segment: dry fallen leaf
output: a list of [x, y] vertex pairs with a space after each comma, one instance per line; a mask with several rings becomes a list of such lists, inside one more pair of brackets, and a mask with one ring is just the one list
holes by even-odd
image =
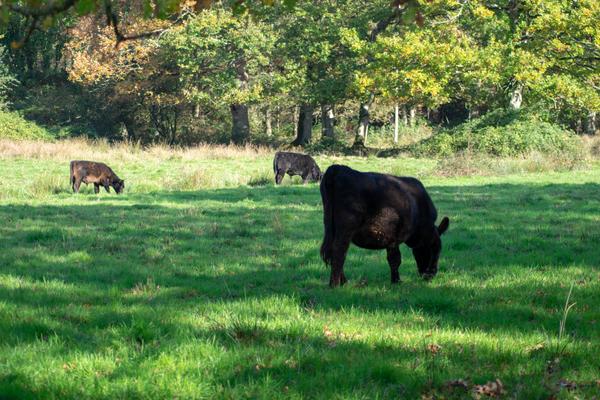
[[445, 387], [452, 389], [456, 388], [460, 388], [465, 390], [469, 390], [469, 385], [465, 380], [461, 379], [456, 379], [458, 380], [452, 380], [445, 383], [444, 384]]
[[266, 365], [261, 364], [256, 364], [254, 367], [257, 372], [266, 367], [264, 366]]
[[441, 350], [441, 346], [440, 346], [436, 344], [432, 343], [427, 345], [427, 348], [431, 354], [435, 355]]
[[473, 388], [474, 396], [477, 400], [482, 397], [480, 396], [497, 397], [504, 393], [504, 388], [502, 383], [498, 378], [494, 381], [490, 381], [483, 385], [475, 385]]

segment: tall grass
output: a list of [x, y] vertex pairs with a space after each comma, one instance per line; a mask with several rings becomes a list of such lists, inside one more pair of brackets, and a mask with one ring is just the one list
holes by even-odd
[[[158, 191], [182, 191], [243, 186], [263, 186], [273, 183], [272, 158], [276, 149], [255, 145], [239, 146], [211, 145], [207, 144], [184, 148], [161, 145], [142, 146], [137, 143], [110, 143], [106, 141], [76, 138], [52, 141], [0, 139], [0, 164], [11, 165], [16, 168], [5, 176], [0, 198], [8, 198], [13, 196], [38, 198], [70, 192], [69, 173], [69, 160], [80, 159], [105, 162], [125, 181], [127, 193], [146, 193]], [[599, 153], [600, 141], [593, 138], [585, 138], [586, 156], [577, 159], [559, 154], [548, 155], [536, 152], [516, 157], [493, 157], [465, 152], [436, 159], [412, 158], [401, 154], [390, 157], [347, 157], [316, 153], [315, 158], [323, 170], [333, 163], [347, 164], [363, 171], [375, 171], [402, 176], [415, 176], [419, 178], [461, 176], [497, 176], [577, 170], [583, 170]], [[297, 184], [299, 180], [286, 178], [283, 185]], [[82, 186], [83, 193], [90, 193], [93, 188]]]
[[79, 159], [97, 160], [108, 159], [124, 161], [131, 161], [143, 159], [178, 160], [189, 161], [201, 159], [226, 159], [242, 157], [253, 159], [262, 155], [268, 154], [273, 151], [266, 147], [249, 145], [245, 146], [204, 144], [188, 147], [172, 147], [161, 144], [146, 146], [131, 142], [123, 142], [112, 144], [105, 140], [96, 140], [81, 138], [73, 138], [52, 142], [40, 140], [25, 140], [17, 141], [9, 139], [0, 139], [0, 157], [20, 157], [38, 159], [66, 160]]

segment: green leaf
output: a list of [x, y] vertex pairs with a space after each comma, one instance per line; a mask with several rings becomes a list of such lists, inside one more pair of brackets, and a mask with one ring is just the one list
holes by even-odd
[[81, 15], [86, 15], [92, 13], [96, 8], [96, 1], [92, 0], [80, 0], [75, 4], [75, 8], [78, 15], [83, 16]]

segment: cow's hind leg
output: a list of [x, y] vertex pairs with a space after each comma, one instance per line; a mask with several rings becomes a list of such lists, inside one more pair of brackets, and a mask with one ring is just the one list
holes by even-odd
[[331, 272], [329, 285], [333, 288], [345, 284], [347, 280], [343, 271], [343, 267], [345, 260], [346, 254], [350, 244], [350, 236], [346, 237], [339, 237], [339, 236], [334, 239], [332, 246]]
[[400, 282], [399, 271], [399, 267], [401, 263], [401, 254], [398, 246], [394, 246], [396, 247], [391, 247], [387, 249], [387, 260], [389, 264], [391, 273], [391, 283], [394, 284]]

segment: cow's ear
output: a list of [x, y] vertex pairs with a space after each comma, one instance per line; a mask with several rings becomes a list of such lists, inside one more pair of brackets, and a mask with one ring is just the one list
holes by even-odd
[[448, 217], [444, 217], [440, 223], [437, 229], [440, 236], [448, 229], [449, 225], [449, 219]]

